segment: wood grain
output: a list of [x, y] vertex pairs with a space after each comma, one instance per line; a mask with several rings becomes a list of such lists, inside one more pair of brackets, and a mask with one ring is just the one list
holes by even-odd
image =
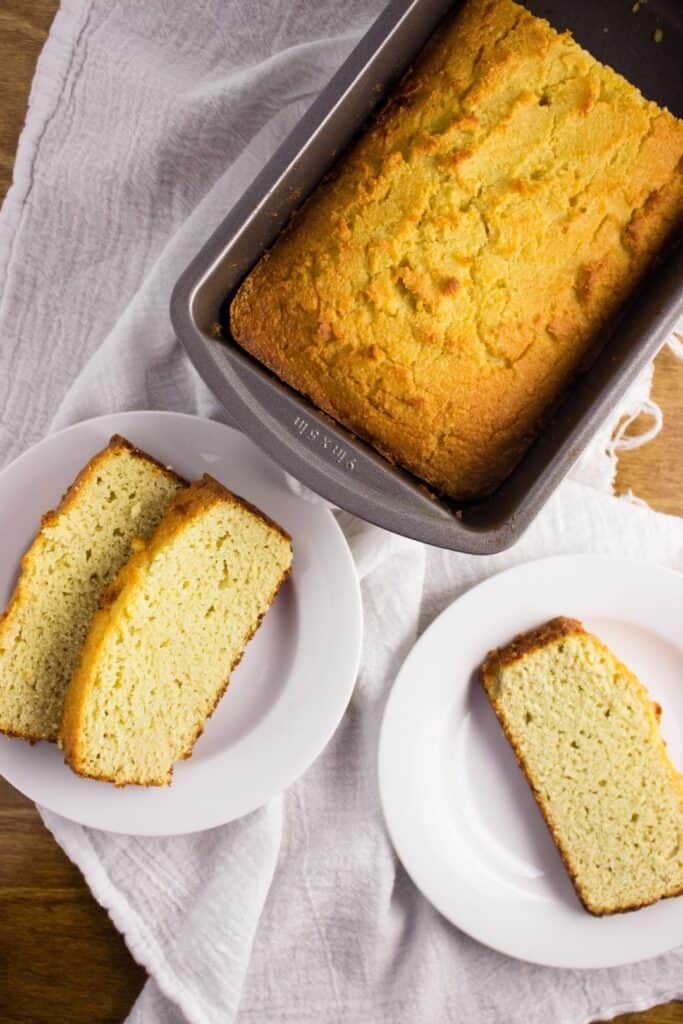
[[[75, 866], [68, 860], [44, 826], [33, 804], [0, 778], [0, 1022], [7, 1024], [121, 1024], [145, 981], [145, 971], [134, 962], [105, 911], [96, 903]], [[15, 151], [27, 108], [28, 93], [36, 61], [57, 8], [57, 0], [3, 0], [0, 9], [0, 202], [10, 185]]]
[[27, 107], [29, 89], [37, 58], [58, 5], [54, 0], [2, 0], [0, 7], [0, 202], [11, 183], [12, 171], [18, 138], [23, 124]]
[[[683, 361], [676, 358], [666, 347], [657, 358], [651, 395], [665, 414], [661, 433], [645, 446], [632, 452], [623, 452], [619, 459], [616, 487], [618, 494], [631, 492], [648, 502], [656, 510], [683, 517]], [[638, 419], [628, 433], [636, 434], [644, 427], [649, 426], [649, 421], [644, 417], [641, 423]]]
[[[0, 978], [0, 1021], [4, 1024], [120, 1024], [145, 981], [145, 971], [133, 961], [104, 910], [95, 902], [77, 869], [70, 863], [43, 825], [33, 805], [0, 779]], [[16, 147], [26, 110], [30, 83], [37, 57], [58, 4], [55, 0], [2, 0], [0, 11], [0, 202], [9, 186]], [[660, 437], [642, 450], [624, 456], [619, 464], [618, 490], [632, 490], [657, 509], [681, 515], [683, 511], [683, 487], [680, 480], [683, 461], [683, 366], [665, 352], [657, 361], [654, 395], [665, 411], [665, 426]], [[683, 1004], [673, 1003], [643, 1013], [619, 1017], [620, 1024], [683, 1024]]]

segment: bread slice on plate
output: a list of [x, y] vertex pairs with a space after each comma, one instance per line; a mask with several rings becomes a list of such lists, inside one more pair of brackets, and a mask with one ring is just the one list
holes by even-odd
[[279, 526], [207, 475], [178, 494], [152, 538], [136, 552], [113, 583], [95, 617], [67, 696], [60, 739], [68, 762], [77, 773], [117, 784], [164, 785], [170, 783], [174, 761], [190, 756], [194, 744], [226, 688], [230, 674], [290, 570], [292, 557], [291, 539]]
[[585, 909], [596, 915], [628, 911], [683, 892], [683, 788], [681, 777], [668, 758], [658, 723], [660, 710], [637, 679], [598, 638], [585, 631], [580, 621], [560, 617], [514, 639], [509, 645], [490, 652], [481, 668], [481, 679], [503, 729], [528, 780]]
[[185, 485], [181, 478], [117, 435], [108, 447], [93, 457], [70, 486], [57, 509], [44, 516], [39, 530], [23, 559], [19, 579], [7, 610], [0, 620], [0, 732], [31, 740], [57, 740], [65, 692], [77, 663], [79, 652], [102, 593], [129, 557], [134, 537], [149, 535], [158, 524], [174, 495]]

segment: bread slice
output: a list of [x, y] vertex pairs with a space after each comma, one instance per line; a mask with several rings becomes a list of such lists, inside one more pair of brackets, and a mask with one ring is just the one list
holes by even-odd
[[58, 508], [44, 516], [39, 531], [23, 559], [19, 579], [7, 610], [0, 620], [0, 732], [31, 740], [57, 740], [65, 692], [77, 663], [80, 649], [102, 594], [129, 556], [134, 537], [149, 535], [157, 525], [174, 495], [185, 485], [182, 479], [119, 436], [114, 436], [106, 448], [92, 458], [66, 492]]
[[514, 639], [509, 645], [489, 653], [481, 669], [481, 679], [503, 729], [530, 784], [583, 905], [593, 914], [601, 915], [631, 910], [683, 892], [683, 787], [680, 776], [668, 758], [658, 725], [660, 708], [651, 701], [644, 686], [599, 639], [585, 631], [580, 621], [560, 617]]
[[291, 568], [291, 539], [275, 523], [207, 475], [178, 494], [151, 540], [139, 548], [111, 586], [100, 611], [96, 614], [66, 699], [61, 738], [67, 762], [79, 774], [120, 784], [165, 785], [171, 781], [173, 762], [188, 757], [207, 720], [225, 690], [231, 673]]

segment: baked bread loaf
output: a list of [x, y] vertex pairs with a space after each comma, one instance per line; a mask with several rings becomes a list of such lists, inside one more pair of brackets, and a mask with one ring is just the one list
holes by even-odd
[[489, 654], [481, 669], [481, 678], [492, 705], [532, 789], [581, 900], [590, 913], [600, 915], [631, 910], [683, 892], [683, 783], [669, 759], [658, 728], [659, 708], [651, 701], [644, 686], [596, 637], [586, 632], [579, 621], [558, 617]]
[[391, 99], [242, 284], [230, 307], [230, 330], [234, 340], [320, 408], [446, 496], [469, 500], [492, 491], [513, 468], [585, 359], [598, 330], [630, 290], [683, 210], [683, 123], [642, 96], [634, 86], [512, 0], [468, 0], [457, 19], [438, 32]]
[[61, 720], [64, 695], [101, 594], [128, 558], [134, 537], [149, 535], [157, 525], [174, 495], [184, 486], [183, 480], [117, 435], [108, 446], [88, 463], [67, 491], [57, 509], [44, 515], [39, 531], [22, 561], [21, 571], [12, 599], [0, 622], [0, 732], [31, 740], [56, 740]]
[[190, 756], [194, 744], [225, 689], [230, 675], [291, 568], [291, 538], [260, 512], [232, 494], [208, 475], [178, 494], [152, 538], [138, 549], [113, 583], [94, 619], [66, 698], [60, 739], [67, 761], [77, 773], [118, 784], [165, 785], [170, 783], [174, 761]]

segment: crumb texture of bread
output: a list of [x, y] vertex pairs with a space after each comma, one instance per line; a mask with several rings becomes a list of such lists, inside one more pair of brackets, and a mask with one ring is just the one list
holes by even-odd
[[66, 493], [58, 509], [45, 515], [40, 528], [22, 562], [20, 575], [12, 599], [0, 623], [0, 731], [29, 740], [57, 740], [65, 693], [77, 662], [81, 647], [102, 594], [129, 557], [135, 537], [149, 537], [184, 481], [118, 436], [86, 465]]
[[512, 0], [469, 0], [452, 24], [440, 30], [368, 130], [311, 197], [242, 284], [230, 307], [230, 332], [237, 342], [320, 408], [448, 497], [465, 500], [491, 492], [512, 470], [587, 357], [591, 342], [639, 277], [683, 211], [683, 122], [645, 98], [626, 80]]
[[481, 669], [481, 678], [492, 705], [524, 771], [583, 904], [592, 914], [601, 915], [631, 910], [683, 892], [683, 783], [669, 758], [659, 730], [658, 710], [644, 686], [597, 637], [585, 631], [577, 620], [558, 618], [489, 654]]
[[80, 774], [118, 784], [165, 785], [171, 781], [173, 763], [188, 756], [227, 685], [228, 678], [292, 566], [292, 540], [276, 524], [206, 475], [177, 496], [152, 538], [135, 553], [114, 582], [93, 622], [67, 696], [60, 740], [68, 763]]

